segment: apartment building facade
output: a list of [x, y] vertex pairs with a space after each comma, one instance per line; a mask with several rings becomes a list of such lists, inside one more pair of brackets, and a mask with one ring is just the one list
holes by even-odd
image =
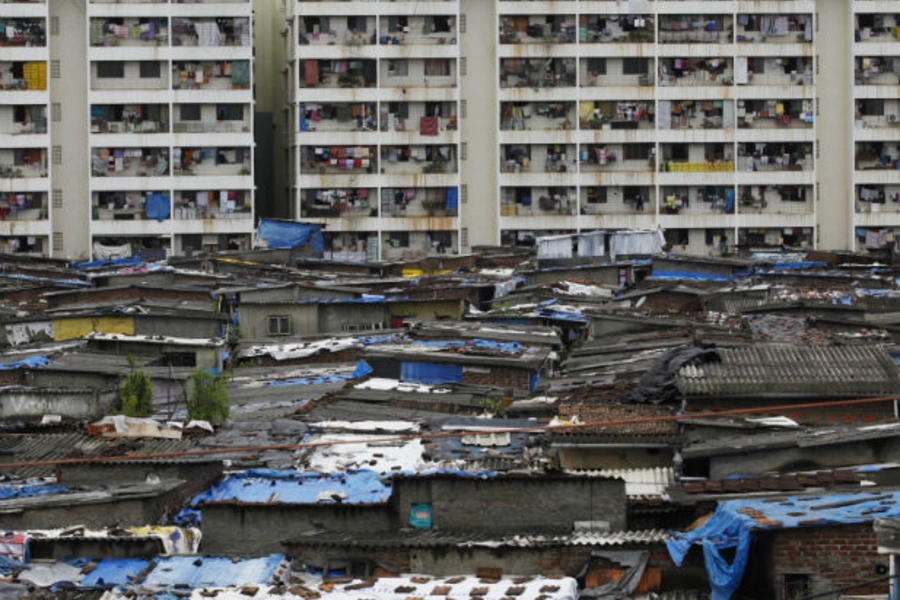
[[900, 107], [897, 103], [900, 44], [896, 5], [879, 0], [523, 0], [345, 1], [287, 0], [291, 150], [293, 215], [327, 223], [332, 251], [384, 258], [469, 250], [475, 244], [530, 245], [538, 235], [610, 229], [663, 227], [673, 250], [694, 253], [719, 252], [736, 244], [747, 247], [860, 249], [889, 242], [900, 221]]
[[254, 222], [253, 135], [253, 14], [250, 0], [116, 0], [56, 1], [25, 0], [0, 2], [0, 18], [5, 19], [0, 120], [4, 123], [0, 167], [8, 171], [0, 181], [6, 202], [0, 215], [0, 251], [38, 254], [80, 260], [141, 255], [147, 259], [207, 250], [250, 247]]

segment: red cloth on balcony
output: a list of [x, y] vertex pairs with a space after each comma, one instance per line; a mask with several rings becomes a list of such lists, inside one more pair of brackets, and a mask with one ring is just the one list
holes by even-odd
[[439, 135], [440, 123], [439, 117], [420, 117], [419, 130], [420, 135], [431, 136], [435, 136]]

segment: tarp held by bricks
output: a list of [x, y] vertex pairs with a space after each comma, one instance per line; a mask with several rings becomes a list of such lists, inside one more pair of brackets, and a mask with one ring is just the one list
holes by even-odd
[[629, 391], [622, 400], [627, 403], [659, 404], [672, 402], [678, 400], [678, 390], [676, 384], [676, 376], [681, 367], [690, 362], [704, 363], [717, 362], [721, 360], [715, 347], [697, 344], [693, 344], [670, 350], [661, 356], [647, 372], [640, 379], [637, 387]]

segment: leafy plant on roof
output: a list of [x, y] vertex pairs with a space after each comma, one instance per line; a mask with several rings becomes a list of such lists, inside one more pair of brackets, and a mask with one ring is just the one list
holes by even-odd
[[149, 417], [152, 413], [153, 386], [152, 381], [148, 374], [142, 370], [135, 368], [135, 359], [130, 355], [128, 361], [131, 369], [118, 393], [118, 398], [122, 414], [132, 417]]
[[497, 418], [505, 418], [509, 404], [509, 401], [500, 394], [496, 392], [489, 392], [477, 405], [487, 413]]
[[193, 420], [205, 420], [214, 425], [222, 425], [230, 415], [229, 400], [223, 377], [201, 369], [192, 373], [192, 389], [187, 405], [189, 418]]

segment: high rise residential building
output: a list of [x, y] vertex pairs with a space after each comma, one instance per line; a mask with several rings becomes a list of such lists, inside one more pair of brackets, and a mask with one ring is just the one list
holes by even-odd
[[0, 60], [2, 141], [0, 217], [0, 251], [80, 259], [140, 254], [147, 258], [207, 250], [250, 247], [254, 225], [253, 38], [253, 7], [249, 0], [25, 0], [0, 2], [0, 17], [5, 23]]
[[900, 85], [900, 23], [896, 6], [881, 0], [426, 0], [287, 0], [290, 163], [294, 172], [291, 201], [294, 217], [325, 222], [334, 254], [388, 258], [467, 250], [474, 244], [528, 245], [539, 235], [606, 229], [663, 227], [674, 250], [703, 254], [733, 245], [849, 249], [883, 243], [888, 232], [900, 227]]

